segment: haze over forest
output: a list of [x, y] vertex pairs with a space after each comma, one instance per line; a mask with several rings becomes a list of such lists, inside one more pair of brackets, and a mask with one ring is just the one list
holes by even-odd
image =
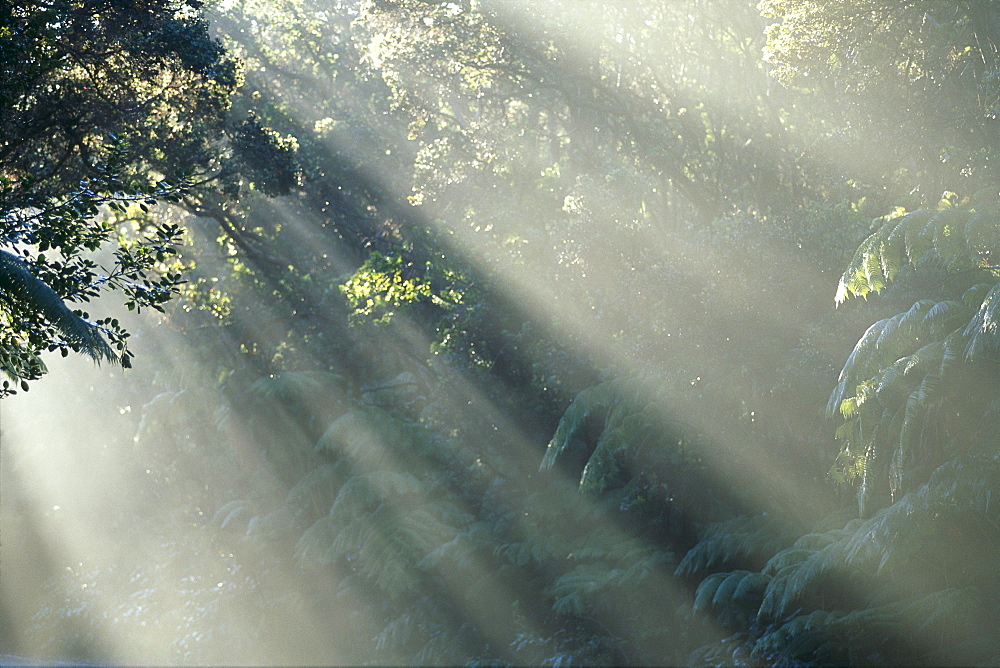
[[1000, 4], [991, 0], [534, 0], [25, 0], [0, 7], [0, 653], [35, 660], [137, 665], [1000, 665], [1000, 507], [991, 497], [1000, 487], [1000, 227]]

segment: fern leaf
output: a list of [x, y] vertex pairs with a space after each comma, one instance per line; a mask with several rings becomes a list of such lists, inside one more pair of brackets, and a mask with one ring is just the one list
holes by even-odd
[[[890, 467], [890, 480], [894, 496], [901, 489], [904, 475], [911, 464], [912, 454], [919, 444], [921, 432], [925, 425], [926, 408], [935, 396], [937, 389], [940, 385], [940, 374], [936, 371], [925, 375], [920, 384], [909, 396], [905, 405], [902, 422], [899, 431], [899, 443], [895, 450]], [[940, 347], [942, 358], [944, 350], [944, 343]]]
[[421, 425], [408, 423], [379, 408], [366, 408], [351, 411], [343, 415], [330, 424], [315, 446], [317, 450], [325, 451], [346, 458], [354, 465], [369, 470], [377, 470], [389, 467], [407, 455], [426, 449], [432, 436]]
[[340, 489], [330, 510], [331, 515], [339, 520], [346, 521], [378, 506], [388, 500], [395, 502], [401, 497], [420, 497], [428, 492], [424, 484], [409, 473], [386, 470], [379, 470], [368, 473], [362, 473], [351, 476]]
[[969, 322], [964, 332], [969, 339], [965, 354], [966, 359], [972, 360], [988, 350], [996, 350], [1000, 345], [998, 338], [998, 322], [1000, 322], [1000, 282], [994, 284], [984, 298], [975, 315]]
[[718, 572], [710, 575], [703, 580], [697, 588], [693, 605], [693, 609], [695, 613], [706, 612], [710, 607], [715, 597], [717, 591], [722, 584], [731, 574], [727, 572]]
[[593, 606], [588, 604], [594, 596], [611, 589], [638, 584], [643, 578], [635, 575], [643, 569], [624, 569], [603, 563], [579, 565], [555, 580], [547, 591], [556, 598], [553, 608], [559, 614], [583, 614]]
[[539, 470], [549, 470], [554, 466], [558, 458], [583, 426], [586, 419], [598, 411], [607, 411], [613, 406], [625, 400], [626, 388], [624, 379], [613, 379], [587, 389], [579, 393], [564, 413], [551, 440], [548, 445]]
[[918, 300], [906, 312], [889, 319], [893, 323], [885, 328], [876, 344], [876, 348], [882, 352], [886, 361], [890, 361], [912, 350], [918, 345], [919, 337], [925, 333], [927, 315], [936, 304], [933, 300]]
[[982, 304], [986, 296], [996, 284], [983, 282], [972, 286], [963, 293], [961, 300], [966, 307], [974, 310], [978, 310]]
[[851, 296], [866, 297], [871, 291], [878, 292], [884, 285], [884, 276], [878, 256], [878, 250], [882, 242], [883, 235], [879, 232], [875, 232], [866, 239], [859, 247], [848, 268], [841, 277], [835, 297], [836, 303], [840, 304]]
[[927, 209], [913, 212], [913, 219], [907, 224], [904, 236], [907, 256], [914, 266], [919, 266], [925, 263], [934, 256], [933, 237], [935, 226], [933, 220], [937, 214], [936, 210]]
[[936, 304], [929, 309], [924, 317], [923, 330], [929, 331], [931, 337], [939, 341], [957, 329], [971, 317], [972, 313], [961, 300], [944, 300]]
[[251, 507], [250, 503], [244, 500], [233, 500], [220, 507], [214, 514], [212, 520], [212, 524], [224, 529], [232, 525], [239, 516], [246, 515], [251, 513]]
[[[580, 490], [589, 493], [599, 493], [612, 486], [621, 483], [620, 477], [621, 471], [618, 460], [619, 451], [631, 444], [621, 441], [618, 430], [606, 428], [601, 435], [590, 458], [584, 468], [580, 481]], [[621, 411], [621, 405], [615, 407], [609, 417], [609, 423], [616, 417], [614, 414]]]
[[729, 573], [717, 586], [711, 600], [712, 607], [715, 608], [732, 603], [735, 591], [747, 576], [756, 575], [752, 572], [744, 570], [738, 570]]
[[402, 509], [383, 506], [368, 518], [369, 528], [359, 546], [359, 552], [366, 574], [379, 588], [394, 596], [412, 589], [418, 579], [416, 564], [441, 544], [454, 539], [458, 529], [441, 519], [432, 506]]
[[752, 601], [756, 604], [752, 606], [755, 610], [758, 608], [765, 590], [773, 577], [769, 574], [761, 572], [752, 572], [741, 579], [738, 585], [732, 594], [733, 600], [743, 604], [748, 601]]
[[345, 380], [342, 376], [324, 371], [314, 370], [286, 372], [260, 378], [253, 383], [248, 389], [249, 393], [286, 402], [298, 400], [305, 400], [332, 389], [342, 387]]
[[301, 534], [302, 527], [293, 510], [286, 506], [265, 515], [254, 517], [247, 526], [245, 538], [272, 545], [282, 543]]
[[1000, 247], [1000, 227], [997, 223], [999, 218], [997, 208], [995, 204], [993, 206], [979, 207], [967, 222], [964, 231], [964, 235], [970, 254], [976, 258], [987, 257]]
[[831, 395], [826, 408], [827, 414], [831, 416], [836, 415], [841, 408], [841, 404], [853, 393], [860, 379], [869, 372], [869, 360], [882, 332], [891, 320], [887, 318], [878, 321], [869, 327], [859, 340], [843, 366], [838, 379], [838, 383]]
[[[826, 611], [818, 610], [806, 615], [797, 616], [760, 637], [754, 645], [752, 655], [756, 660], [768, 659], [770, 663], [782, 663], [773, 659], [777, 656], [784, 656], [792, 652], [803, 653], [816, 648], [803, 645], [803, 638], [813, 641], [817, 634], [809, 632], [825, 628], [829, 623], [833, 613]], [[796, 646], [791, 645], [795, 640], [799, 640]]]
[[696, 465], [696, 455], [706, 438], [686, 423], [663, 416], [662, 382], [655, 382], [642, 375], [614, 379], [589, 388], [578, 395], [564, 413], [543, 457], [540, 470], [550, 470], [569, 447], [575, 447], [588, 458], [580, 476], [579, 489], [585, 493], [600, 493], [612, 488], [619, 488], [628, 483], [627, 471], [641, 470], [651, 472], [672, 471], [675, 476], [683, 467]]
[[296, 544], [294, 558], [301, 568], [314, 564], [326, 564], [326, 554], [335, 536], [339, 535], [334, 524], [328, 515], [315, 522], [303, 532]]
[[67, 341], [98, 362], [103, 360], [120, 361], [111, 346], [105, 341], [97, 327], [82, 318], [67, 307], [61, 297], [45, 283], [33, 274], [23, 260], [11, 253], [0, 249], [0, 293], [6, 293], [12, 298], [25, 304], [31, 309], [43, 315], [59, 332]]
[[[843, 537], [843, 530], [832, 530], [825, 532], [817, 532], [806, 534], [797, 539], [792, 547], [795, 549], [804, 550], [805, 552], [798, 555], [803, 559], [807, 556], [806, 552], [814, 552], [838, 540]], [[787, 564], [782, 564], [781, 567], [796, 562], [790, 560]], [[791, 555], [787, 558], [791, 559]]]
[[553, 611], [560, 615], [583, 615], [587, 609], [582, 596], [577, 592], [572, 592], [556, 599], [552, 607]]
[[345, 474], [342, 464], [338, 462], [333, 464], [326, 464], [313, 468], [290, 489], [286, 497], [286, 505], [297, 509], [310, 508], [315, 512], [325, 513], [330, 508]]
[[[817, 550], [800, 547], [791, 547], [783, 550], [777, 553], [767, 562], [761, 573], [772, 576], [777, 574], [782, 570], [790, 566], [798, 564], [815, 554]], [[795, 545], [800, 544], [797, 540]]]
[[736, 563], [745, 564], [764, 563], [768, 557], [788, 545], [793, 540], [787, 527], [766, 515], [738, 517], [711, 525], [705, 531], [700, 541], [687, 552], [675, 570], [675, 577], [687, 577], [726, 567]]
[[965, 234], [967, 224], [971, 216], [971, 212], [964, 209], [953, 208], [937, 212], [931, 219], [928, 224], [931, 229], [933, 246], [937, 256], [937, 261], [949, 271], [953, 272], [960, 271], [974, 267], [974, 261], [969, 252]]

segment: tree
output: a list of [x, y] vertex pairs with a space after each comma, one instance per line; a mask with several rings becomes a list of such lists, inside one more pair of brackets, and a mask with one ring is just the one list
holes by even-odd
[[[805, 103], [826, 119], [826, 130], [808, 150], [810, 162], [826, 161], [833, 170], [846, 170], [853, 178], [861, 178], [883, 207], [895, 205], [934, 207], [944, 191], [973, 192], [996, 185], [995, 152], [990, 148], [998, 100], [997, 74], [1000, 19], [995, 3], [960, 0], [889, 2], [882, 0], [855, 0], [833, 3], [816, 3], [797, 0], [766, 0], [759, 4], [763, 17], [776, 21], [767, 28], [766, 60], [772, 65], [775, 77], [785, 85], [809, 91]], [[858, 155], [866, 155], [865, 165], [858, 165]]]
[[[209, 34], [198, 1], [156, 0], [116, 3], [99, 0], [58, 0], [54, 2], [7, 3], [0, 11], [0, 58], [5, 62], [0, 78], [0, 206], [0, 368], [27, 390], [27, 382], [45, 371], [39, 354], [47, 350], [80, 350], [99, 360], [114, 360], [129, 366], [128, 333], [113, 317], [90, 322], [88, 315], [65, 304], [85, 302], [105, 291], [123, 292], [129, 308], [162, 308], [182, 279], [163, 265], [179, 238], [178, 226], [154, 222], [145, 215], [159, 201], [177, 201], [214, 167], [218, 170], [219, 143], [225, 136], [230, 95], [239, 82], [238, 67]], [[138, 221], [141, 235], [130, 240], [120, 236], [108, 268], [100, 266], [94, 254], [119, 236], [115, 218]]]
[[[69, 309], [65, 302], [86, 302], [107, 290], [122, 292], [129, 310], [150, 307], [158, 310], [176, 292], [181, 276], [168, 270], [154, 277], [149, 274], [172, 253], [179, 238], [178, 226], [165, 223], [153, 227], [143, 239], [120, 241], [110, 269], [102, 269], [92, 255], [116, 233], [110, 221], [98, 218], [101, 205], [123, 213], [128, 203], [146, 209], [157, 200], [175, 200], [186, 186], [184, 181], [162, 182], [129, 192], [125, 190], [119, 174], [122, 142], [116, 142], [109, 164], [95, 167], [95, 177], [81, 182], [78, 189], [62, 197], [41, 197], [29, 191], [32, 181], [2, 182], [2, 240], [16, 252], [0, 250], [0, 300], [3, 326], [0, 330], [0, 369], [27, 390], [27, 381], [38, 378], [46, 370], [40, 356], [43, 351], [84, 352], [97, 361], [108, 360], [130, 367], [132, 354], [127, 347], [128, 332], [112, 317], [90, 322], [86, 313]], [[3, 381], [2, 394], [13, 393], [9, 381]]]

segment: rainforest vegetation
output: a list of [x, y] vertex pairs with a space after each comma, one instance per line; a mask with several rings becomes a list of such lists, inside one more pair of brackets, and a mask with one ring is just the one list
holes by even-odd
[[0, 3], [0, 344], [2, 457], [0, 651], [25, 657], [125, 664], [429, 665], [1000, 665], [1000, 501], [1000, 273], [1000, 3], [989, 0], [194, 0], [28, 0]]

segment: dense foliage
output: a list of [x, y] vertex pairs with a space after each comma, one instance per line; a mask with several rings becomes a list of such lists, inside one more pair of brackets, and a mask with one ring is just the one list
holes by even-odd
[[[23, 651], [129, 662], [147, 660], [113, 638], [158, 638], [158, 662], [589, 665], [822, 664], [993, 664], [1000, 661], [997, 507], [998, 358], [1000, 198], [994, 135], [1000, 76], [1000, 9], [991, 2], [900, 0], [727, 0], [517, 3], [494, 0], [255, 0], [113, 3], [63, 0], [2, 10], [0, 50], [10, 58], [0, 80], [0, 208], [0, 366], [16, 381], [39, 377], [42, 351], [74, 349], [128, 365], [133, 355], [117, 317], [96, 320], [66, 305], [110, 288], [136, 307], [162, 310], [158, 323], [136, 320], [150, 364], [119, 378], [122, 437], [93, 448], [119, 453], [133, 511], [121, 507], [114, 528], [153, 535], [155, 567], [123, 552], [47, 580]], [[132, 601], [108, 606], [108, 591], [125, 591]]]

